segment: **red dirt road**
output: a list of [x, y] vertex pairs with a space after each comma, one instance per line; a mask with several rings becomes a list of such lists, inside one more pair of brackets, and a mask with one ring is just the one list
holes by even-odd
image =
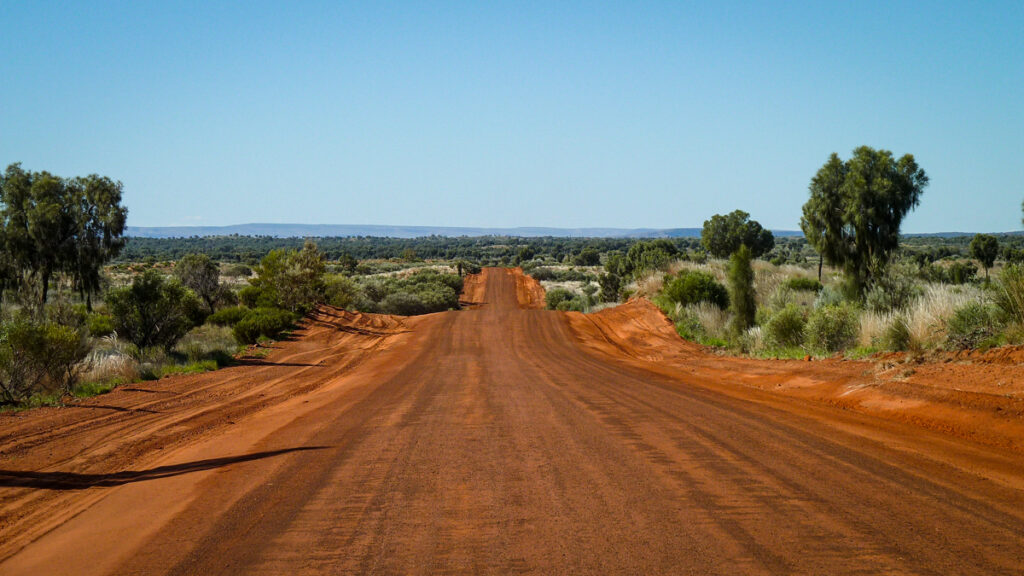
[[607, 331], [606, 320], [539, 310], [537, 289], [513, 271], [487, 269], [463, 294], [474, 309], [406, 319], [323, 311], [296, 342], [286, 343], [268, 359], [210, 374], [127, 387], [74, 408], [39, 410], [0, 418], [0, 574], [345, 574], [349, 573], [722, 574], [1017, 574], [1024, 570], [1024, 461], [1015, 443], [978, 442], [921, 426], [730, 380], [726, 365], [708, 359], [685, 366], [682, 342], [664, 355]]

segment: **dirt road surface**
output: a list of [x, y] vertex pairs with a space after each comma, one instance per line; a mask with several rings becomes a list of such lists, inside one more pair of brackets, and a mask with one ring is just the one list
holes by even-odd
[[[495, 268], [469, 281], [463, 297], [471, 309], [408, 319], [322, 310], [297, 337], [267, 357], [213, 373], [133, 385], [71, 407], [0, 415], [0, 574], [1020, 574], [1024, 569], [1024, 459], [1013, 437], [1021, 424], [1006, 415], [989, 437], [968, 434], [772, 389], [797, 379], [786, 367], [732, 374], [735, 366], [718, 359], [687, 360], [685, 344], [671, 344], [656, 315], [630, 317], [636, 331], [611, 330], [616, 312], [590, 317], [539, 310], [540, 294], [521, 274]], [[818, 377], [853, 378], [864, 369], [820, 363]]]

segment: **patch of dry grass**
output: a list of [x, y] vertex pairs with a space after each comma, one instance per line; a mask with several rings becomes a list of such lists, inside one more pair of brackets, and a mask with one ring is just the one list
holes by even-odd
[[985, 301], [986, 296], [979, 288], [965, 285], [959, 286], [940, 284], [926, 284], [921, 295], [907, 309], [907, 323], [912, 342], [916, 347], [927, 348], [940, 346], [946, 340], [946, 323], [952, 316], [956, 309], [972, 302]]

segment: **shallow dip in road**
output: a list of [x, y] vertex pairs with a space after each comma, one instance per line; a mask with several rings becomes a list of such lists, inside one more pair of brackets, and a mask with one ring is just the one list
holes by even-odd
[[488, 269], [466, 289], [472, 309], [407, 319], [324, 311], [262, 365], [241, 366], [197, 377], [120, 390], [85, 407], [4, 420], [0, 482], [0, 574], [434, 574], [443, 573], [624, 574], [1019, 573], [1024, 561], [1024, 466], [1018, 453], [866, 414], [687, 374], [683, 366], [662, 366], [655, 354], [615, 357], [611, 341], [582, 342], [566, 314], [537, 309], [538, 294], [517, 270]]

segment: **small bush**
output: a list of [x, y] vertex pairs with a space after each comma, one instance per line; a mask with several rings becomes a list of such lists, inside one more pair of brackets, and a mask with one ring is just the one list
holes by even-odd
[[114, 333], [115, 329], [114, 320], [110, 315], [93, 313], [89, 315], [86, 320], [86, 326], [90, 335], [94, 337], [103, 337]]
[[970, 282], [976, 278], [978, 269], [974, 263], [954, 262], [948, 269], [947, 273], [949, 282], [955, 284], [964, 284]]
[[545, 296], [546, 307], [550, 310], [556, 310], [562, 302], [572, 300], [574, 294], [569, 290], [562, 288], [555, 288], [555, 289], [548, 291]]
[[240, 347], [233, 335], [232, 329], [226, 326], [219, 326], [207, 324], [193, 329], [180, 340], [174, 348], [175, 352], [184, 356], [191, 362], [196, 362], [212, 360], [219, 366], [225, 366], [231, 363], [234, 355]]
[[168, 280], [152, 268], [134, 279], [132, 285], [109, 292], [106, 299], [118, 333], [142, 348], [158, 345], [168, 349], [195, 324], [201, 324], [204, 318], [202, 305], [193, 293], [176, 280]]
[[868, 291], [865, 296], [865, 307], [869, 310], [882, 313], [895, 311], [907, 308], [921, 293], [908, 275], [889, 273], [878, 279]]
[[683, 270], [678, 276], [667, 282], [663, 290], [666, 297], [673, 302], [685, 305], [707, 302], [726, 310], [729, 305], [729, 291], [710, 274], [701, 271]]
[[886, 326], [881, 336], [880, 344], [883, 349], [893, 351], [904, 351], [910, 349], [912, 342], [912, 335], [906, 318], [900, 315], [894, 315]]
[[381, 302], [380, 309], [384, 313], [408, 316], [423, 314], [427, 313], [428, 309], [426, 305], [420, 297], [416, 294], [408, 292], [398, 292], [387, 295]]
[[792, 290], [797, 291], [819, 292], [823, 289], [823, 285], [817, 279], [805, 277], [793, 277], [784, 282], [783, 285]]
[[74, 328], [50, 322], [38, 323], [22, 318], [4, 324], [0, 329], [0, 404], [18, 404], [24, 402], [34, 395], [44, 392], [55, 392], [62, 394], [70, 391], [76, 381], [81, 363], [89, 353], [89, 342], [84, 332]]
[[244, 318], [250, 311], [250, 309], [239, 306], [235, 307], [224, 308], [207, 317], [207, 323], [211, 325], [232, 327]]
[[233, 329], [233, 333], [238, 342], [244, 344], [254, 344], [262, 337], [273, 339], [278, 337], [284, 331], [292, 327], [295, 319], [293, 314], [285, 310], [273, 308], [257, 308], [249, 312], [243, 319], [236, 323]]
[[856, 312], [850, 307], [844, 305], [836, 306], [830, 305], [819, 307], [812, 311], [805, 327], [807, 346], [813, 349], [829, 353], [833, 353], [844, 349], [854, 344], [859, 328], [859, 323]]
[[349, 308], [357, 301], [359, 294], [359, 287], [354, 281], [347, 277], [342, 275], [327, 275], [324, 281], [324, 298], [326, 303], [332, 306], [345, 309]]
[[770, 317], [763, 327], [764, 338], [770, 345], [785, 348], [799, 346], [804, 342], [805, 328], [807, 321], [805, 313], [797, 305], [789, 304]]
[[947, 323], [947, 345], [954, 349], [973, 349], [992, 342], [999, 332], [998, 312], [994, 307], [978, 302], [972, 302], [964, 306], [957, 308]]
[[239, 291], [238, 296], [239, 300], [248, 308], [272, 308], [276, 306], [278, 300], [277, 293], [271, 287], [262, 285], [258, 286], [250, 285], [243, 288]]

